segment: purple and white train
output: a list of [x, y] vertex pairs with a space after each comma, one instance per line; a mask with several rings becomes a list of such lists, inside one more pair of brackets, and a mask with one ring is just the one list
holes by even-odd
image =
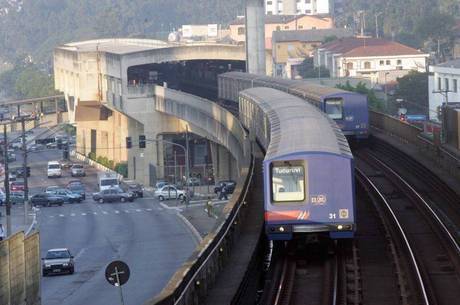
[[261, 87], [241, 91], [239, 95], [239, 114], [241, 122], [248, 132], [254, 136], [266, 153], [263, 163], [264, 179], [265, 230], [270, 240], [289, 240], [297, 236], [316, 234], [332, 238], [353, 238], [355, 229], [354, 162], [347, 140], [335, 122], [315, 107], [292, 95], [274, 89]]
[[344, 134], [348, 137], [359, 139], [366, 139], [369, 135], [368, 99], [365, 95], [325, 86], [315, 84], [305, 81], [284, 79], [239, 72], [227, 72], [219, 75], [218, 80], [219, 99], [238, 103], [238, 93], [243, 90], [256, 87], [267, 87], [286, 92], [299, 97], [318, 108], [336, 122]]

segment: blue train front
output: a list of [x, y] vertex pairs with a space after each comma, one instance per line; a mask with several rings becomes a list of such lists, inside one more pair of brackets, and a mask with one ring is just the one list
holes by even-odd
[[291, 240], [294, 235], [321, 234], [331, 238], [352, 238], [354, 234], [354, 226], [355, 222], [354, 207], [353, 160], [345, 156], [326, 153], [309, 152], [303, 152], [285, 156], [264, 160], [264, 181], [269, 182], [264, 184], [265, 225], [266, 233], [271, 240]]

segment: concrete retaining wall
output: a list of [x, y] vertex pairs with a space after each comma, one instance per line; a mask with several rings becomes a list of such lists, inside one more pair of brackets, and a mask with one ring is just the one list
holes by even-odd
[[106, 167], [95, 161], [90, 159], [87, 157], [81, 154], [71, 150], [70, 155], [74, 157], [78, 160], [84, 162], [84, 163], [89, 165], [102, 171], [110, 172], [117, 175], [118, 180], [122, 181], [123, 177], [121, 174], [119, 174], [111, 169]]
[[0, 304], [17, 305], [38, 305], [41, 303], [40, 298], [40, 265], [39, 236], [37, 232], [25, 238], [24, 232], [20, 232], [1, 242], [0, 243]]
[[383, 133], [390, 135], [404, 143], [409, 143], [416, 146], [423, 154], [437, 163], [446, 171], [450, 173], [451, 175], [460, 179], [460, 157], [446, 147], [437, 145], [423, 134], [423, 130], [415, 126], [380, 112], [370, 111], [370, 123], [371, 127]]

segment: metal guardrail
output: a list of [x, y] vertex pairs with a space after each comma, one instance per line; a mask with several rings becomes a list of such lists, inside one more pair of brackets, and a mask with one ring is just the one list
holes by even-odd
[[437, 145], [432, 141], [423, 136], [423, 130], [420, 128], [383, 113], [375, 111], [369, 111], [370, 124], [372, 128], [379, 130], [381, 132], [394, 137], [404, 143], [409, 143], [414, 145], [425, 155], [441, 166], [446, 171], [450, 173], [451, 175], [460, 179], [460, 156], [456, 155], [447, 148], [442, 146]]
[[246, 197], [251, 186], [254, 172], [254, 159], [252, 159], [249, 168], [243, 169], [244, 174], [240, 177], [238, 185], [243, 185], [236, 188], [234, 195], [228, 204], [224, 207], [225, 221], [205, 238], [188, 261], [181, 268], [177, 270], [168, 284], [156, 298], [145, 303], [145, 305], [176, 305], [201, 304], [206, 296], [208, 290], [212, 285], [218, 274], [223, 268], [225, 260], [229, 257], [232, 246], [238, 232], [238, 228], [242, 222], [244, 207], [246, 204]]

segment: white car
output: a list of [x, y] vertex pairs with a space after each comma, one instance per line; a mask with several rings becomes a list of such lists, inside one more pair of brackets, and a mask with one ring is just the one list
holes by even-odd
[[186, 195], [184, 190], [180, 190], [175, 187], [176, 186], [170, 185], [166, 185], [156, 190], [154, 194], [155, 197], [162, 201], [166, 199], [183, 199]]
[[49, 162], [48, 163], [47, 170], [47, 174], [48, 178], [55, 177], [61, 177], [62, 175], [62, 169], [61, 164], [57, 161], [51, 161]]

